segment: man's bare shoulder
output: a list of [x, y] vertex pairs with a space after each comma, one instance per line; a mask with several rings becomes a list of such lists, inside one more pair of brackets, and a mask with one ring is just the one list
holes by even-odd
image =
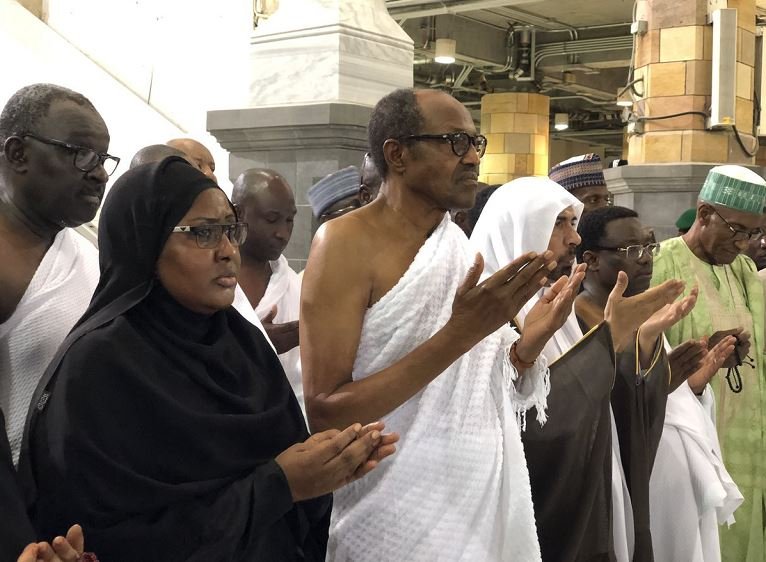
[[327, 222], [318, 230], [315, 239], [315, 245], [320, 244], [341, 252], [365, 252], [357, 255], [365, 255], [369, 257], [369, 252], [375, 252], [380, 246], [381, 239], [385, 239], [387, 235], [385, 229], [381, 227], [379, 213], [368, 207], [364, 207], [355, 211]]

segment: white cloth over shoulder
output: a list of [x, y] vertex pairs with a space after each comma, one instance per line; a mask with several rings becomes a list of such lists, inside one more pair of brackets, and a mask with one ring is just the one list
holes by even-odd
[[744, 498], [724, 466], [714, 420], [714, 398], [711, 388], [707, 387], [700, 400], [685, 382], [669, 396], [662, 436], [650, 481], [651, 529], [655, 560], [682, 560], [690, 562], [717, 562], [721, 560], [718, 525], [735, 523], [733, 514]]
[[[547, 396], [547, 366], [539, 364], [525, 372], [523, 385], [517, 389], [513, 381], [517, 377], [508, 357], [511, 344], [519, 337], [511, 327], [504, 327], [481, 341], [411, 399], [385, 417], [387, 429], [401, 434], [397, 453], [364, 478], [336, 491], [327, 560], [399, 562], [405, 560], [473, 561], [540, 560], [528, 474], [516, 416], [535, 404], [543, 412]], [[463, 232], [446, 217], [422, 247], [407, 271], [393, 288], [366, 312], [352, 377], [358, 381], [393, 364], [437, 332], [449, 319], [454, 296], [474, 257]]]
[[[501, 186], [489, 198], [471, 236], [471, 243], [483, 256], [485, 265], [481, 280], [485, 279], [527, 252], [543, 253], [547, 250], [558, 215], [568, 207], [572, 207], [579, 221], [584, 207], [583, 203], [555, 182], [546, 177], [527, 177], [514, 180]], [[617, 560], [621, 562], [632, 558], [634, 538], [632, 507], [620, 458], [619, 446], [612, 415], [612, 485], [614, 541]], [[551, 364], [584, 337], [573, 310], [564, 324], [545, 345], [543, 354]], [[544, 293], [544, 289], [529, 300], [519, 313], [518, 322], [522, 330], [526, 316]]]
[[[262, 320], [268, 316], [275, 305], [278, 311], [272, 322], [279, 324], [298, 320], [300, 311], [301, 278], [289, 265], [285, 256], [281, 255], [278, 260], [269, 262], [272, 272], [267, 288], [260, 302], [253, 306], [249, 303], [259, 320], [259, 326], [262, 330]], [[278, 356], [287, 377], [302, 409], [305, 414], [300, 357], [300, 345]], [[243, 303], [235, 297], [234, 307], [244, 316], [241, 306]]]
[[86, 310], [99, 279], [98, 250], [73, 229], [65, 228], [57, 234], [34, 274], [23, 296], [11, 317], [0, 326], [0, 404], [6, 416], [6, 427], [15, 465], [18, 461], [25, 421], [33, 393], [40, 379], [59, 346], [73, 326]]
[[273, 344], [269, 338], [262, 323], [256, 314], [243, 290], [238, 283], [235, 289], [235, 294], [232, 306], [248, 321], [260, 330], [275, 353], [277, 352]]

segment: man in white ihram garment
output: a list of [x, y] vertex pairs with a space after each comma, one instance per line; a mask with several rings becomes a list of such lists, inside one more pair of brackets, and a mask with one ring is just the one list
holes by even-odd
[[248, 236], [246, 242], [241, 246], [242, 264], [234, 307], [250, 321], [256, 323], [246, 313], [254, 312], [274, 347], [288, 379], [302, 409], [304, 408], [298, 333], [301, 286], [301, 278], [290, 266], [283, 252], [290, 240], [297, 211], [292, 190], [282, 175], [270, 169], [255, 168], [244, 171], [233, 184], [232, 202], [236, 205], [239, 219], [248, 223]]
[[536, 405], [538, 422], [545, 419], [548, 367], [538, 356], [546, 340], [568, 316], [579, 279], [562, 279], [529, 315], [529, 329], [520, 337], [508, 324], [555, 266], [548, 253], [524, 255], [479, 285], [483, 261], [471, 250], [463, 232], [449, 220], [449, 208], [471, 208], [476, 194], [479, 160], [487, 146], [464, 106], [446, 93], [431, 91], [398, 90], [382, 98], [373, 110], [368, 129], [372, 157], [384, 181], [379, 196], [372, 203], [326, 223], [316, 234], [303, 279], [300, 334], [307, 414], [313, 431], [339, 427], [349, 419], [368, 421], [383, 419], [390, 430], [401, 434], [397, 455], [363, 481], [352, 483], [335, 496], [327, 559], [341, 561], [463, 560], [468, 561], [540, 561], [528, 475], [519, 432], [528, 409]]
[[14, 463], [18, 460], [24, 426], [32, 395], [42, 374], [66, 335], [87, 307], [99, 277], [98, 253], [95, 247], [73, 229], [93, 219], [102, 199], [109, 173], [113, 172], [120, 159], [107, 154], [110, 138], [105, 123], [90, 101], [77, 92], [51, 84], [35, 84], [21, 89], [9, 99], [0, 116], [0, 144], [4, 150], [0, 158], [0, 255], [3, 265], [0, 269], [0, 410], [4, 411]]
[[[638, 433], [641, 447], [652, 440], [642, 426], [656, 427], [640, 417], [644, 401], [649, 403], [648, 411], [656, 412], [661, 429], [668, 374], [661, 337], [663, 329], [690, 311], [694, 303], [693, 295], [669, 305], [682, 291], [683, 282], [671, 281], [658, 288], [661, 292], [624, 298], [628, 280], [623, 271], [609, 296], [605, 318], [585, 336], [572, 312], [541, 352], [551, 366], [548, 421], [544, 427], [530, 426], [522, 435], [527, 457], [543, 559], [552, 561], [598, 559], [625, 561], [652, 559], [649, 532], [634, 521], [631, 493], [639, 476], [644, 476], [647, 495], [650, 468], [623, 442], [610, 405], [615, 390], [628, 387], [628, 399], [620, 402], [620, 414], [638, 410], [625, 433]], [[470, 239], [474, 246], [485, 258], [484, 276], [492, 275], [503, 264], [528, 251], [552, 251], [559, 267], [548, 277], [554, 282], [561, 276], [584, 270], [584, 265], [575, 266], [575, 250], [580, 241], [576, 228], [584, 205], [573, 195], [547, 177], [520, 178], [498, 188], [487, 202]], [[530, 313], [547, 291], [543, 290], [524, 306], [516, 319], [524, 334]], [[630, 384], [624, 386], [620, 376], [627, 353], [633, 353], [628, 359]], [[643, 382], [637, 399], [631, 392], [631, 387], [638, 388], [634, 380]], [[627, 479], [623, 465], [630, 467], [631, 479]], [[658, 394], [659, 407], [650, 402]], [[606, 323], [611, 332], [611, 343], [605, 330]], [[622, 459], [621, 451], [629, 453], [630, 459]]]

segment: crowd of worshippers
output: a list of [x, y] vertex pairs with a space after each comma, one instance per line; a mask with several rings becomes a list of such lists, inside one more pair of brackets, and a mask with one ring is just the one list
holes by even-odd
[[247, 169], [234, 180], [231, 200], [218, 185], [212, 155], [202, 144], [187, 138], [141, 148], [105, 195], [106, 183], [121, 161], [109, 153], [109, 128], [86, 96], [54, 84], [33, 84], [14, 93], [0, 114], [0, 377], [0, 560], [9, 562], [142, 561], [552, 561], [763, 562], [766, 558], [766, 380], [764, 376], [766, 249], [763, 239], [766, 180], [745, 166], [714, 166], [700, 187], [696, 207], [679, 218], [679, 236], [662, 242], [631, 208], [612, 206], [598, 155], [577, 156], [554, 166], [547, 177], [525, 177], [495, 187], [478, 183], [479, 163], [488, 145], [463, 105], [443, 91], [401, 89], [384, 96], [373, 109], [368, 127], [369, 151], [360, 162], [320, 179], [307, 193], [318, 228], [304, 272], [294, 272], [285, 256], [297, 211], [292, 185], [275, 169]]

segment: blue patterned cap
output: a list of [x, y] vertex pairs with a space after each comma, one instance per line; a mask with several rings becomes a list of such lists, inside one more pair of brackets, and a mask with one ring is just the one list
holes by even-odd
[[551, 168], [548, 175], [550, 179], [557, 183], [565, 189], [570, 192], [576, 189], [594, 186], [605, 186], [606, 184], [603, 172], [603, 168], [601, 160], [598, 154], [590, 153], [571, 158], [556, 165]]
[[307, 195], [315, 217], [319, 218], [326, 210], [337, 202], [358, 192], [360, 188], [361, 180], [360, 170], [355, 166], [349, 166], [338, 171], [328, 175], [309, 188]]

